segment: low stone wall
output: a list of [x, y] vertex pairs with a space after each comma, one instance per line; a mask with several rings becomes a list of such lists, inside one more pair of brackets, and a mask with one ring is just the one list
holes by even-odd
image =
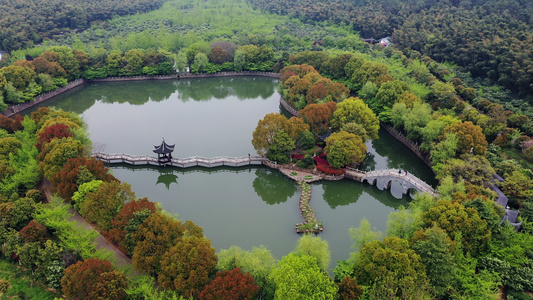
[[273, 78], [279, 79], [280, 77], [279, 73], [267, 72], [254, 72], [250, 71], [248, 72], [221, 72], [210, 74], [199, 74], [183, 73], [179, 73], [179, 78], [207, 78], [218, 77], [239, 76], [257, 76]]
[[434, 173], [430, 159], [426, 156], [422, 154], [417, 145], [413, 144], [409, 139], [402, 135], [393, 128], [387, 124], [380, 122], [381, 127], [385, 129], [385, 130], [399, 141], [401, 142], [420, 158], [426, 165], [430, 167], [433, 171]]
[[295, 109], [282, 98], [284, 97], [280, 97], [280, 103], [288, 112], [294, 116], [298, 116], [298, 111]]
[[78, 79], [71, 82], [65, 86], [57, 89], [53, 91], [47, 92], [35, 97], [33, 101], [11, 106], [2, 112], [3, 115], [10, 117], [24, 110], [34, 106], [47, 100], [51, 98], [59, 95], [76, 87], [83, 85], [86, 81], [83, 79]]
[[132, 81], [153, 80], [164, 80], [175, 79], [179, 79], [179, 77], [176, 73], [172, 75], [166, 75], [144, 76], [137, 76], [115, 77], [110, 77], [98, 79], [85, 80], [88, 82], [113, 82]]

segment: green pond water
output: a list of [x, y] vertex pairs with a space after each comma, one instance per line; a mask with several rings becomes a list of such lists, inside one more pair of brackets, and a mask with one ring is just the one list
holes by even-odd
[[[252, 133], [260, 119], [270, 112], [281, 112], [276, 79], [257, 77], [225, 77], [218, 78], [89, 84], [50, 100], [44, 104], [81, 114], [87, 123], [90, 136], [95, 150], [109, 153], [152, 154], [153, 145], [158, 145], [163, 137], [170, 144], [177, 144], [173, 157], [201, 156], [205, 157], [254, 155], [255, 151], [251, 145]], [[202, 168], [183, 169], [171, 168], [137, 167], [115, 165], [110, 167], [117, 178], [130, 184], [137, 195], [160, 203], [165, 210], [178, 216], [183, 220], [191, 220], [203, 228], [205, 235], [218, 250], [236, 245], [249, 250], [254, 246], [265, 245], [279, 259], [293, 250], [299, 237], [294, 230], [295, 224], [302, 221], [298, 205], [300, 192], [295, 182], [283, 176], [278, 171], [263, 167], [219, 168], [212, 169]], [[400, 183], [393, 183], [392, 191], [382, 191], [375, 187], [345, 179], [337, 182], [319, 182], [312, 185], [311, 205], [326, 229], [319, 235], [329, 242], [333, 268], [336, 260], [347, 259], [352, 250], [349, 229], [358, 226], [362, 218], [367, 218], [376, 229], [386, 231], [387, 215], [401, 205], [407, 205], [409, 198], [401, 195]], [[368, 170], [391, 168], [401, 168], [434, 185], [434, 179], [431, 170], [404, 146], [382, 130], [379, 139], [367, 142], [368, 152], [363, 169]]]

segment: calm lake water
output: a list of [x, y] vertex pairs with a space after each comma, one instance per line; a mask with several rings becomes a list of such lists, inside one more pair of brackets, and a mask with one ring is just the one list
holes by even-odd
[[[173, 157], [205, 156], [245, 156], [256, 153], [251, 144], [252, 134], [258, 122], [268, 113], [280, 111], [276, 79], [258, 77], [227, 77], [221, 78], [109, 83], [100, 83], [88, 85], [57, 97], [45, 104], [81, 114], [87, 123], [90, 136], [96, 150], [109, 153], [152, 154], [153, 145], [158, 145], [163, 137], [170, 144], [176, 144]], [[212, 169], [200, 168], [187, 169], [119, 166], [111, 166], [115, 176], [121, 180], [130, 183], [137, 195], [160, 203], [165, 210], [178, 216], [183, 220], [191, 220], [203, 228], [205, 235], [218, 250], [236, 245], [249, 250], [254, 246], [265, 245], [279, 259], [293, 250], [299, 237], [294, 230], [295, 224], [302, 221], [298, 207], [299, 190], [296, 184], [276, 171], [265, 167], [221, 168]], [[392, 192], [348, 180], [313, 183], [311, 204], [326, 229], [319, 236], [328, 241], [332, 255], [332, 268], [337, 260], [347, 259], [352, 250], [349, 229], [358, 226], [362, 218], [367, 218], [375, 229], [386, 231], [387, 215], [401, 205], [408, 205], [408, 197], [401, 197], [400, 185], [394, 184]], [[431, 170], [404, 146], [382, 130], [379, 139], [367, 143], [369, 153], [363, 168], [367, 170], [390, 168], [402, 168], [433, 185], [434, 179]]]

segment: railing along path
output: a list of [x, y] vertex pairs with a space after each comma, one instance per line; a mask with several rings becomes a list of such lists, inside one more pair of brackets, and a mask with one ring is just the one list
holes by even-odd
[[265, 158], [257, 156], [234, 157], [222, 156], [212, 158], [208, 158], [197, 156], [186, 158], [173, 158], [168, 162], [160, 162], [157, 157], [149, 156], [139, 156], [122, 153], [123, 154], [109, 154], [98, 152], [91, 155], [94, 158], [110, 164], [117, 163], [124, 163], [134, 165], [154, 165], [159, 166], [161, 165], [179, 167], [183, 168], [200, 166], [203, 167], [213, 167], [226, 166], [237, 167], [249, 165], [262, 165]]

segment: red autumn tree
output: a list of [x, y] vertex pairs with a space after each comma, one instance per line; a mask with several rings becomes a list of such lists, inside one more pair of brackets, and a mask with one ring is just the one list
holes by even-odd
[[327, 132], [330, 125], [328, 124], [333, 116], [333, 113], [336, 109], [336, 102], [327, 102], [329, 103], [317, 104], [309, 104], [303, 109], [299, 112], [299, 116], [303, 119], [305, 123], [309, 124], [311, 132], [315, 134], [323, 134]]
[[209, 55], [209, 60], [213, 63], [218, 64], [222, 64], [226, 62], [230, 61], [230, 56], [223, 48], [219, 47], [214, 47]]
[[95, 299], [91, 297], [91, 293], [95, 285], [100, 281], [99, 278], [102, 273], [113, 271], [113, 265], [108, 261], [95, 258], [90, 258], [84, 261], [79, 261], [75, 264], [70, 266], [64, 270], [64, 275], [61, 281], [62, 290], [67, 299]]
[[17, 114], [14, 118], [10, 118], [0, 114], [0, 128], [5, 130], [9, 133], [13, 133], [16, 131], [22, 130], [23, 128], [22, 123], [23, 117]]
[[60, 138], [71, 137], [73, 136], [69, 128], [65, 124], [59, 123], [60, 124], [55, 124], [48, 127], [40, 134], [38, 138], [38, 142], [36, 145], [37, 149], [40, 151], [42, 150], [42, 146], [50, 141], [55, 138]]
[[178, 241], [176, 245], [172, 247], [162, 256], [161, 263], [161, 271], [158, 277], [158, 281], [162, 288], [177, 290], [181, 292], [184, 297], [192, 297], [197, 298], [202, 290], [211, 280], [211, 276], [215, 274], [218, 259], [215, 253], [215, 248], [211, 247], [211, 242], [203, 237], [191, 236], [187, 236]]
[[347, 276], [338, 284], [339, 290], [338, 288], [338, 293], [340, 297], [340, 299], [345, 300], [352, 300], [359, 299], [363, 292], [363, 287], [357, 284], [357, 280], [354, 278]]
[[55, 190], [59, 195], [61, 197], [68, 201], [71, 201], [71, 197], [77, 190], [79, 185], [93, 180], [112, 181], [117, 181], [117, 179], [112, 175], [108, 173], [109, 169], [104, 166], [103, 162], [97, 160], [92, 158], [89, 159], [82, 156], [80, 157], [72, 158], [68, 159], [66, 163], [59, 172], [54, 175], [50, 180]]
[[31, 220], [30, 223], [19, 231], [20, 236], [22, 240], [26, 243], [39, 242], [43, 243], [50, 238], [50, 236], [47, 231], [46, 226], [42, 225], [34, 220]]
[[141, 199], [128, 202], [122, 208], [118, 214], [111, 222], [111, 230], [104, 232], [104, 234], [108, 240], [109, 240], [120, 248], [123, 253], [128, 253], [134, 250], [132, 246], [130, 250], [130, 246], [126, 240], [127, 229], [125, 228], [129, 225], [135, 225], [131, 223], [133, 223], [136, 217], [134, 213], [146, 210], [153, 214], [156, 210], [156, 203], [149, 201], [146, 197]]
[[235, 268], [230, 271], [224, 271], [217, 273], [216, 278], [201, 291], [199, 298], [201, 300], [230, 300], [237, 299], [248, 300], [255, 299], [260, 289], [255, 283], [254, 279], [250, 273], [244, 274], [239, 268]]
[[47, 74], [53, 77], [66, 77], [66, 72], [62, 66], [57, 62], [51, 62], [42, 57], [37, 57], [32, 62], [34, 67], [37, 74], [44, 73], [42, 74]]

